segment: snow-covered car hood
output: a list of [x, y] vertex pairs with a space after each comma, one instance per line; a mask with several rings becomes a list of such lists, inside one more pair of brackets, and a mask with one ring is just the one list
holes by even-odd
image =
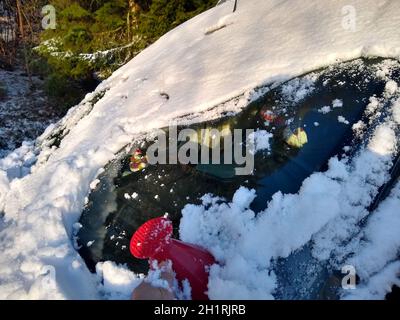
[[[400, 1], [353, 0], [351, 7], [346, 0], [326, 2], [317, 1], [241, 0], [237, 12], [231, 14], [233, 2], [228, 1], [196, 17], [173, 30], [117, 71], [56, 125], [49, 128], [37, 143], [42, 145], [37, 163], [28, 175], [18, 179], [0, 172], [0, 208], [5, 214], [4, 221], [0, 222], [0, 298], [58, 298], [89, 299], [100, 297], [99, 279], [88, 271], [72, 244], [73, 227], [79, 218], [92, 182], [104, 166], [123, 148], [139, 135], [160, 127], [164, 127], [175, 121], [184, 122], [215, 118], [225, 111], [238, 111], [261, 93], [256, 88], [276, 84], [315, 69], [343, 60], [373, 56], [400, 58], [400, 40], [398, 36]], [[136, 278], [126, 271], [107, 265], [101, 270], [104, 278], [103, 286], [118, 287], [124, 294], [130, 291]], [[124, 275], [118, 278], [131, 281], [128, 286], [112, 277], [118, 271]], [[57, 139], [57, 135], [63, 136], [60, 141], [49, 143], [49, 138]], [[13, 164], [6, 164], [3, 169], [9, 168]], [[392, 150], [389, 145], [384, 151]]]

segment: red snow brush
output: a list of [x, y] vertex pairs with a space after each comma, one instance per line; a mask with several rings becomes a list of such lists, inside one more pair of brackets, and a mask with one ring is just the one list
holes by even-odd
[[150, 220], [144, 224], [136, 231], [131, 240], [130, 245], [130, 251], [134, 257], [141, 259], [149, 259], [149, 261], [155, 260], [159, 263], [168, 260], [172, 260], [172, 266], [177, 278], [180, 282], [187, 279], [192, 287], [192, 300], [208, 300], [207, 290], [208, 280], [208, 267], [215, 263], [214, 257], [207, 251], [201, 247], [183, 242], [172, 238], [173, 228], [172, 223], [168, 218], [161, 217]]

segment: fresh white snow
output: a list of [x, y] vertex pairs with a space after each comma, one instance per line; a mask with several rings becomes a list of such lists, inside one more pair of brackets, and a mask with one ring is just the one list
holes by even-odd
[[335, 108], [339, 108], [343, 107], [343, 101], [339, 99], [336, 99], [332, 101], [332, 107]]
[[[336, 99], [332, 101], [332, 105], [330, 106], [323, 106], [317, 111], [323, 114], [327, 114], [334, 110], [332, 109], [339, 108], [343, 107], [343, 101], [339, 99]], [[341, 122], [345, 123], [343, 119], [342, 118], [344, 117], [340, 117], [339, 122]]]
[[318, 112], [325, 114], [327, 114], [331, 112], [332, 110], [330, 106], [325, 106], [321, 107], [319, 110], [318, 108]]
[[[223, 112], [237, 112], [264, 92], [253, 89], [262, 86], [274, 86], [286, 80], [341, 60], [375, 56], [400, 58], [400, 40], [398, 36], [400, 1], [357, 0], [352, 2], [356, 13], [356, 30], [350, 30], [344, 23], [343, 7], [349, 4], [347, 0], [321, 1], [241, 0], [237, 13], [231, 14], [232, 2], [228, 1], [176, 28], [117, 71], [57, 124], [49, 127], [31, 150], [40, 150], [36, 164], [27, 163], [28, 171], [20, 175], [8, 174], [9, 169], [0, 167], [0, 211], [5, 213], [0, 222], [0, 299], [69, 299], [128, 298], [139, 277], [122, 267], [107, 263], [100, 266], [97, 276], [90, 273], [73, 245], [73, 225], [78, 221], [92, 182], [116, 153], [142, 134], [176, 121], [185, 123], [216, 118]], [[267, 209], [256, 217], [248, 207], [254, 197], [254, 192], [243, 188], [238, 190], [231, 203], [217, 203], [211, 195], [204, 199], [211, 207], [187, 205], [180, 227], [182, 239], [209, 247], [221, 264], [212, 267], [209, 286], [211, 298], [271, 298], [277, 284], [274, 272], [269, 269], [271, 258], [286, 256], [312, 239], [320, 245], [315, 249], [325, 259], [337, 243], [356, 231], [351, 226], [366, 214], [366, 207], [379, 186], [385, 183], [397, 140], [392, 139], [395, 127], [399, 122], [398, 100], [392, 116], [377, 129], [370, 144], [349, 164], [332, 158], [327, 173], [316, 173], [305, 180], [299, 193], [294, 195], [275, 194]], [[51, 135], [63, 131], [65, 135], [58, 148], [46, 142]], [[29, 152], [18, 150], [17, 164], [6, 167], [21, 170], [26, 165], [22, 158]], [[398, 93], [398, 87], [389, 81], [386, 90], [388, 96]], [[383, 277], [393, 279], [395, 265], [386, 270]], [[105, 91], [104, 96], [92, 106], [91, 101]], [[205, 32], [223, 24], [227, 25], [211, 33]], [[304, 93], [298, 93], [292, 100], [301, 99]], [[167, 93], [171, 99], [165, 100], [160, 93]], [[312, 90], [312, 86], [306, 86], [301, 92]], [[390, 76], [383, 69], [382, 76]], [[369, 281], [376, 285], [372, 276]]]
[[257, 152], [264, 151], [269, 151], [270, 149], [270, 139], [273, 138], [273, 134], [265, 130], [257, 130], [249, 135], [250, 144], [252, 147], [250, 151], [252, 154], [256, 154]]
[[285, 100], [286, 101], [295, 103], [300, 101], [310, 94], [315, 90], [315, 84], [316, 76], [313, 72], [301, 78], [297, 78], [287, 82], [287, 83], [282, 86], [282, 94]]
[[350, 124], [348, 120], [346, 120], [346, 118], [342, 116], [338, 116], [338, 122], [348, 125]]
[[131, 272], [126, 266], [117, 265], [112, 262], [108, 261], [106, 262], [98, 263], [96, 266], [96, 273], [98, 277], [100, 283], [99, 287], [99, 291], [103, 294], [105, 298], [112, 300], [129, 299], [131, 295], [133, 290], [143, 281], [144, 275], [136, 275]]
[[135, 192], [133, 194], [132, 192], [131, 199], [137, 199], [139, 196], [139, 194]]

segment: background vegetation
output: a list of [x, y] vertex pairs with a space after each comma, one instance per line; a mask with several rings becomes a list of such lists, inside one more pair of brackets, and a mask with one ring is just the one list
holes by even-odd
[[[16, 0], [9, 2], [15, 13], [20, 42], [21, 54], [24, 58], [27, 72], [41, 76], [45, 81], [45, 89], [50, 98], [59, 103], [59, 108], [64, 111], [81, 100], [86, 93], [93, 90], [98, 82], [106, 78], [114, 71], [131, 59], [142, 50], [154, 42], [167, 32], [185, 21], [215, 5], [218, 0]], [[41, 30], [41, 8], [47, 4], [52, 4], [56, 9], [56, 29]]]

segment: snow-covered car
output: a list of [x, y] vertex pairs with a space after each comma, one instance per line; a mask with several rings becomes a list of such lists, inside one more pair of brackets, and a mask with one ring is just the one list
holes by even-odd
[[[27, 144], [0, 161], [0, 211], [5, 216], [0, 221], [0, 298], [129, 298], [132, 291], [142, 280], [148, 264], [129, 255], [128, 242], [136, 228], [147, 219], [168, 213], [175, 224], [175, 237], [208, 249], [219, 262], [210, 268], [208, 294], [211, 299], [334, 298], [384, 298], [392, 286], [399, 283], [400, 262], [398, 258], [400, 217], [398, 213], [400, 194], [398, 155], [400, 116], [400, 40], [397, 33], [400, 2], [389, 1], [382, 6], [371, 0], [357, 1], [351, 6], [343, 0], [328, 3], [319, 1], [242, 0], [233, 14], [232, 1], [228, 1], [174, 29], [117, 71], [58, 123], [49, 127], [35, 143]], [[255, 168], [249, 176], [232, 176], [232, 166], [194, 165], [148, 165], [141, 171], [130, 165], [134, 151], [139, 147], [145, 152], [157, 129], [171, 125], [186, 128], [230, 127], [255, 129]], [[350, 290], [342, 281], [353, 267], [357, 276], [356, 290]]]
[[[250, 202], [242, 210], [247, 211], [249, 207], [256, 216], [264, 214], [269, 202], [279, 193], [290, 194], [298, 193], [306, 179], [315, 172], [328, 172], [333, 160], [347, 165], [355, 161], [384, 119], [390, 115], [392, 94], [390, 81], [399, 81], [400, 64], [393, 60], [359, 60], [335, 65], [321, 71], [316, 71], [285, 83], [253, 102], [243, 111], [233, 116], [226, 116], [221, 119], [190, 126], [197, 130], [211, 128], [254, 129], [257, 135], [254, 173], [248, 176], [235, 176], [235, 165], [218, 164], [174, 165], [166, 164], [148, 165], [143, 170], [132, 173], [129, 166], [131, 155], [139, 146], [144, 150], [153, 141], [136, 141], [128, 148], [132, 151], [120, 153], [105, 169], [95, 182], [80, 220], [81, 226], [76, 238], [77, 248], [94, 273], [98, 262], [110, 261], [127, 265], [135, 272], [148, 272], [147, 261], [136, 259], [129, 252], [130, 238], [137, 228], [149, 219], [168, 214], [178, 227], [183, 214], [192, 215], [191, 211], [208, 210], [210, 198], [221, 204], [232, 199], [238, 190], [255, 190], [256, 197], [249, 191]], [[370, 194], [369, 205], [364, 207], [365, 222], [360, 216], [346, 238], [323, 249], [335, 254], [327, 259], [318, 260], [312, 257], [321, 249], [319, 243], [315, 244], [313, 238], [284, 259], [271, 256], [271, 268], [278, 276], [276, 296], [284, 299], [338, 298], [341, 284], [341, 266], [355, 251], [346, 247], [348, 241], [354, 241], [362, 233], [357, 229], [369, 221], [368, 214], [374, 211], [388, 195], [399, 178], [399, 164], [396, 159], [391, 170], [391, 180]], [[300, 127], [307, 136], [307, 141], [303, 146], [291, 145], [285, 134], [286, 130], [293, 132]], [[204, 227], [211, 234], [225, 233], [222, 229], [213, 230], [217, 222], [208, 223], [205, 215]], [[230, 213], [222, 209], [218, 214], [221, 229]], [[319, 194], [311, 193], [303, 200], [318, 203]], [[260, 244], [270, 241], [271, 234], [258, 237]], [[364, 187], [375, 183], [383, 172], [379, 171], [373, 181], [364, 182]], [[390, 80], [378, 75], [383, 70], [390, 70]], [[323, 222], [330, 215], [324, 211], [318, 213]], [[324, 190], [327, 194], [323, 205], [329, 205], [330, 190]], [[308, 215], [307, 208], [300, 208], [296, 214]], [[185, 226], [180, 231], [182, 236], [190, 234]], [[350, 188], [343, 180], [337, 187]], [[190, 235], [188, 241], [203, 244]], [[350, 219], [355, 210], [342, 219]], [[240, 239], [247, 238], [247, 234], [241, 234]], [[342, 201], [352, 203], [343, 196]], [[292, 241], [287, 233], [288, 244]], [[346, 191], [356, 193], [359, 189]], [[222, 241], [225, 237], [215, 236]], [[336, 280], [336, 286], [329, 283]], [[179, 227], [175, 235], [179, 237]], [[378, 107], [380, 115], [376, 118]], [[213, 253], [215, 248], [208, 247]], [[397, 159], [400, 153], [395, 153]]]

